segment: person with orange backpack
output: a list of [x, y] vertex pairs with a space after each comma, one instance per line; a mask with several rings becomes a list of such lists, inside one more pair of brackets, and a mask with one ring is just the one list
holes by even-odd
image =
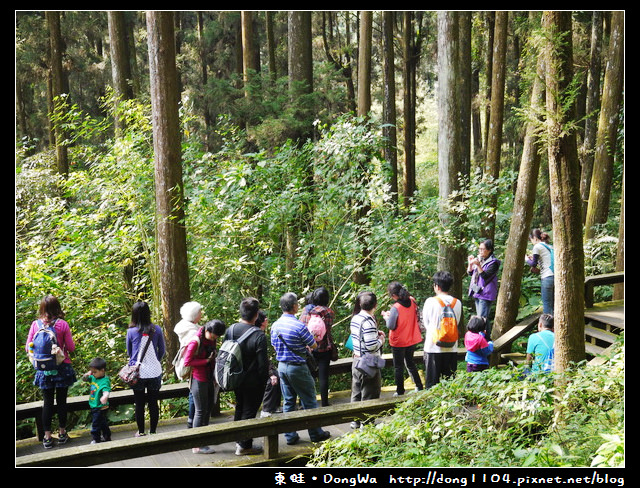
[[461, 301], [449, 294], [453, 283], [453, 276], [447, 271], [437, 271], [433, 277], [433, 286], [435, 295], [429, 298], [425, 302], [422, 313], [425, 330], [424, 352], [425, 372], [425, 388], [428, 389], [440, 382], [441, 378], [451, 377], [457, 369], [458, 338], [458, 325], [462, 319], [462, 306]]

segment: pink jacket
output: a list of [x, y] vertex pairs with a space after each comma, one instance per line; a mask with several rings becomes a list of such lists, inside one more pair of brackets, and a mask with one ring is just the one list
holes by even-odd
[[215, 350], [215, 342], [209, 340], [204, 337], [204, 330], [201, 326], [197, 333], [188, 344], [185, 352], [184, 359], [184, 365], [192, 368], [192, 375], [193, 379], [203, 382], [210, 381], [213, 377], [213, 372], [215, 365], [215, 353], [210, 361], [206, 361], [210, 351]]
[[[75, 344], [72, 337], [70, 328], [67, 322], [62, 319], [57, 319], [54, 326], [58, 345], [64, 350], [65, 356], [64, 362], [71, 363], [69, 353], [75, 351]], [[38, 324], [36, 319], [31, 325], [25, 346], [27, 353], [29, 352], [29, 343], [31, 343], [34, 336], [38, 329]]]

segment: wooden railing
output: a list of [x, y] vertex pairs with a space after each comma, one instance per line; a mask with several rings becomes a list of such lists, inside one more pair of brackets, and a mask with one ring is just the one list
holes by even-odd
[[278, 458], [278, 437], [280, 433], [339, 424], [394, 410], [396, 403], [405, 401], [406, 397], [400, 396], [352, 403], [340, 404], [309, 410], [301, 410], [289, 412], [266, 418], [233, 421], [177, 431], [159, 433], [152, 436], [114, 440], [110, 442], [69, 447], [23, 456], [16, 458], [16, 467], [49, 467], [94, 466], [134, 458], [154, 455], [188, 449], [200, 445], [216, 445], [237, 440], [244, 437], [264, 437], [264, 459], [274, 459]]

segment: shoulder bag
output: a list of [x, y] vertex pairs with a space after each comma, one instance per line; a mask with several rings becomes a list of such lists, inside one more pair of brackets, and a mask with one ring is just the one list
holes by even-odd
[[139, 381], [140, 373], [140, 364], [144, 358], [148, 348], [151, 342], [152, 342], [151, 335], [148, 335], [148, 340], [144, 347], [142, 352], [137, 361], [136, 364], [132, 365], [127, 364], [119, 370], [118, 377], [128, 386], [134, 386]]

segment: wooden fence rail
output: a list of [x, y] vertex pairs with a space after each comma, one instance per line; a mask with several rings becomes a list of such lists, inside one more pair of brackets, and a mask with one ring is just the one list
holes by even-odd
[[406, 401], [406, 397], [399, 396], [337, 405], [309, 410], [301, 410], [289, 412], [266, 418], [227, 422], [178, 431], [165, 432], [146, 437], [121, 439], [103, 443], [75, 446], [23, 456], [16, 458], [16, 467], [55, 467], [90, 466], [188, 449], [198, 445], [214, 445], [235, 441], [239, 438], [248, 437], [264, 437], [264, 458], [275, 460], [278, 456], [278, 437], [280, 433], [339, 424], [387, 412], [392, 412], [398, 402]]

